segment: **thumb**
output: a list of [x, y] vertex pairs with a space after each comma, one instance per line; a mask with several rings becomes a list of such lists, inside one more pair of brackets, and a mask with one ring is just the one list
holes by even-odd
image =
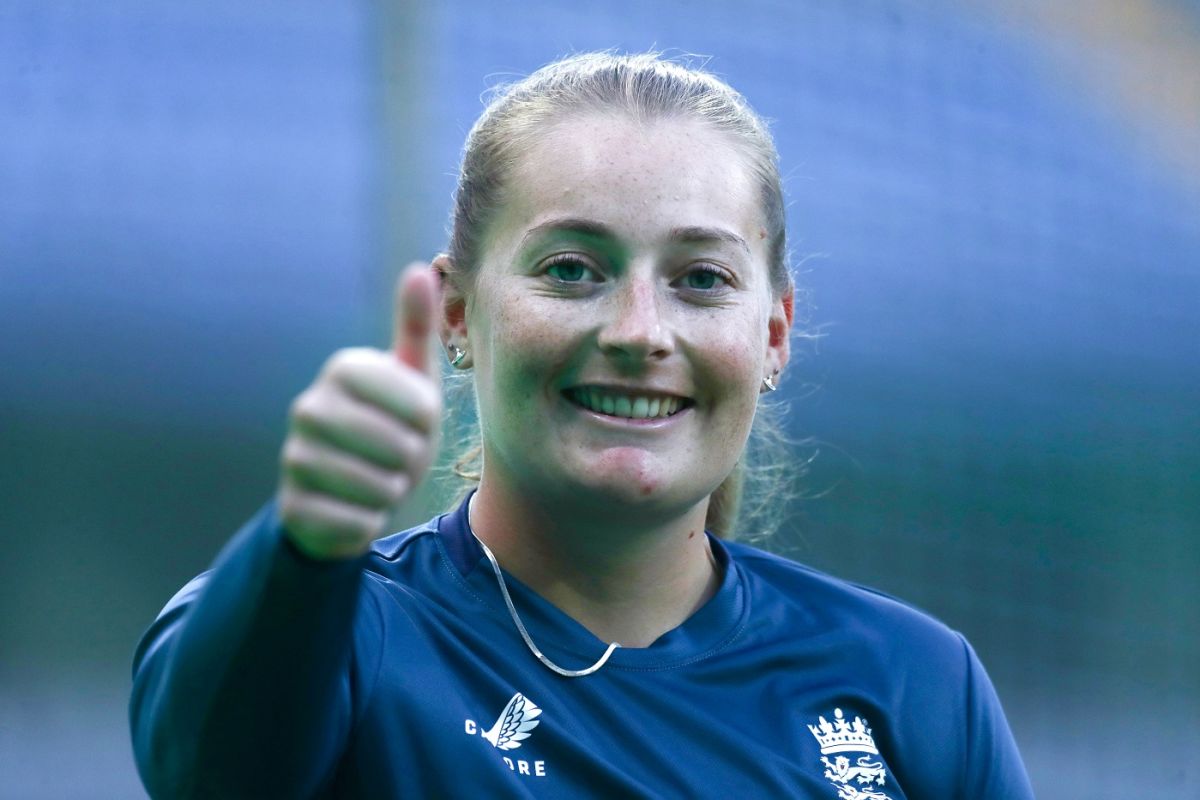
[[392, 351], [401, 362], [429, 375], [440, 374], [434, 364], [432, 353], [438, 292], [437, 278], [430, 266], [416, 261], [407, 267], [397, 279], [395, 295]]

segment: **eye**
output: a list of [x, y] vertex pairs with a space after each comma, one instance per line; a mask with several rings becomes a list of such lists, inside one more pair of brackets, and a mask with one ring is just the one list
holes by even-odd
[[564, 254], [551, 258], [545, 269], [545, 273], [556, 280], [565, 283], [596, 282], [600, 278], [594, 269], [577, 256], [570, 254]]
[[731, 284], [731, 280], [726, 272], [712, 265], [704, 264], [697, 264], [678, 280], [685, 288], [696, 291], [709, 293], [717, 291]]

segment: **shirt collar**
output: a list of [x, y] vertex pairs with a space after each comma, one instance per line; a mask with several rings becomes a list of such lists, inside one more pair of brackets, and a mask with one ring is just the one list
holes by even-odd
[[[736, 639], [748, 617], [750, 603], [742, 571], [720, 539], [706, 532], [714, 556], [724, 573], [721, 585], [710, 599], [678, 627], [667, 632], [647, 648], [622, 648], [615, 651], [606, 667], [621, 667], [639, 669], [671, 668], [703, 658], [720, 650]], [[580, 624], [507, 572], [502, 570], [510, 594], [521, 618], [538, 647], [565, 667], [587, 666], [608, 646]], [[469, 527], [467, 514], [469, 495], [456, 508], [438, 519], [438, 539], [447, 557], [473, 592], [497, 613], [509, 616], [492, 569]]]

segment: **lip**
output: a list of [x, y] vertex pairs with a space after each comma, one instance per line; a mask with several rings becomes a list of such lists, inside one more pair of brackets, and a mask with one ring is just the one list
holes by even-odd
[[[689, 413], [695, 404], [691, 398], [671, 392], [646, 387], [616, 386], [609, 384], [580, 384], [564, 390], [560, 393], [561, 397], [572, 409], [607, 425], [619, 427], [658, 428], [667, 426], [679, 420]], [[575, 400], [573, 394], [580, 390], [592, 390], [603, 392], [661, 399], [673, 399], [679, 401], [680, 407], [671, 416], [644, 417], [627, 417], [595, 411]]]
[[691, 407], [685, 407], [668, 417], [646, 418], [628, 418], [600, 413], [576, 404], [564, 397], [565, 402], [575, 411], [601, 424], [613, 427], [620, 428], [659, 429], [676, 424], [691, 413]]

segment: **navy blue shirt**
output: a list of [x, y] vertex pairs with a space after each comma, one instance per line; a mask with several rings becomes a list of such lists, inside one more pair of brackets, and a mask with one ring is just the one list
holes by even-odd
[[[517, 798], [722, 797], [852, 800], [1021, 800], [1034, 797], [995, 692], [980, 662], [961, 635], [901, 602], [748, 546], [710, 539], [724, 574], [720, 589], [696, 614], [646, 648], [617, 649], [599, 672], [582, 678], [561, 678], [533, 659], [513, 624], [490, 565], [467, 527], [465, 506], [416, 528], [377, 541], [368, 555], [341, 563], [305, 559], [286, 539], [274, 505], [269, 503], [231, 541], [211, 571], [190, 582], [163, 610], [136, 649], [130, 713], [135, 753], [143, 780], [153, 797]], [[593, 664], [607, 645], [506, 572], [512, 598], [538, 648], [562, 667], [579, 668]]]

